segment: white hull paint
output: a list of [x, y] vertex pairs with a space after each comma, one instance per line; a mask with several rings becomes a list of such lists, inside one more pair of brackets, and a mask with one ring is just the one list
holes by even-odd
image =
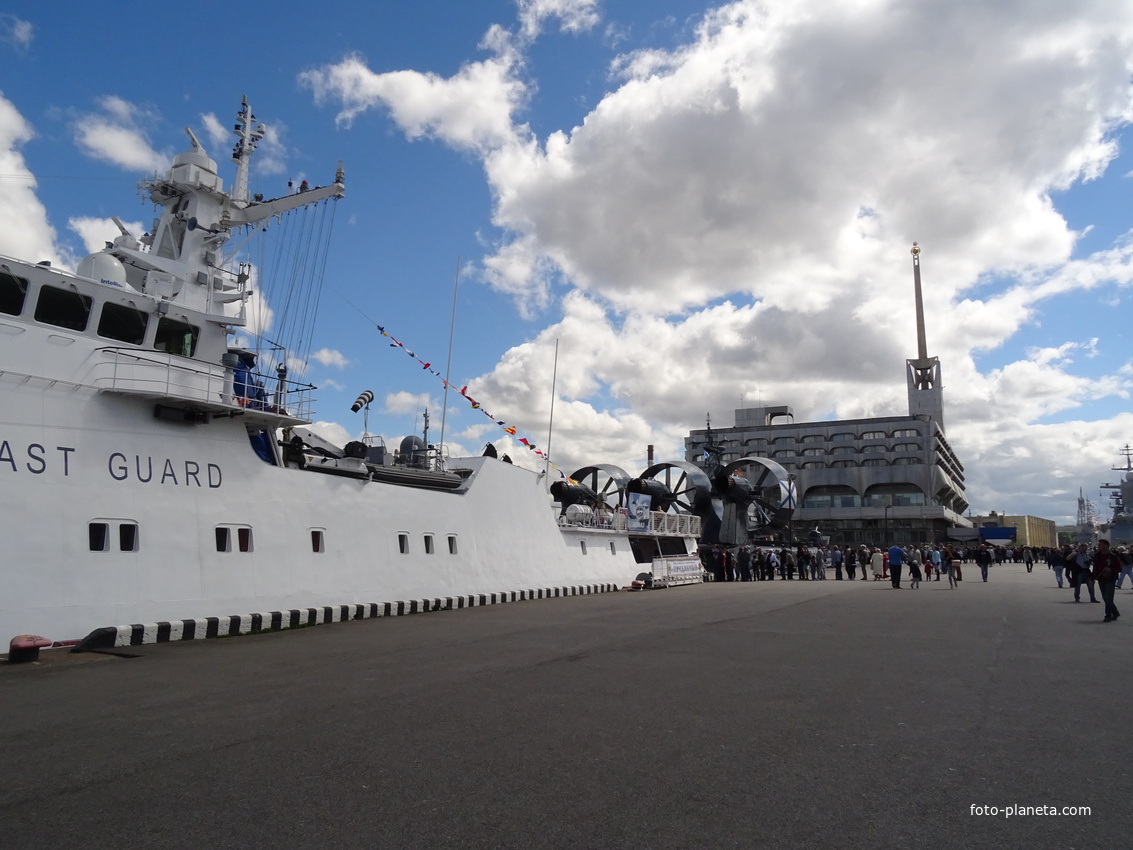
[[[625, 584], [639, 571], [625, 534], [596, 528], [561, 528], [540, 475], [486, 457], [450, 461], [450, 468], [472, 469], [467, 487], [459, 491], [435, 491], [270, 465], [255, 456], [240, 418], [195, 425], [155, 421], [149, 402], [79, 388], [51, 389], [8, 381], [0, 384], [3, 414], [0, 438], [7, 447], [0, 456], [0, 533], [5, 541], [5, 591], [0, 602], [0, 636], [35, 632], [57, 640], [79, 638], [97, 627], [276, 610], [478, 594], [566, 585]], [[250, 527], [252, 552], [217, 551], [216, 526]], [[90, 551], [88, 523], [103, 521], [111, 527], [110, 551]], [[138, 551], [119, 551], [114, 536], [120, 522], [138, 525]], [[41, 414], [52, 426], [11, 419], [10, 411]], [[313, 552], [311, 530], [323, 531], [323, 552]], [[400, 535], [405, 535], [409, 552], [400, 552]], [[432, 536], [432, 554], [426, 552], [426, 534]], [[141, 423], [127, 431], [122, 423]]]

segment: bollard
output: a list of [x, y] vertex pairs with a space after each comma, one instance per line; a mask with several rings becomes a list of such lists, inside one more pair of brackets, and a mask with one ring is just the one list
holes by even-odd
[[8, 663], [20, 663], [33, 662], [38, 659], [40, 648], [52, 646], [52, 641], [37, 635], [20, 635], [13, 638], [10, 642]]

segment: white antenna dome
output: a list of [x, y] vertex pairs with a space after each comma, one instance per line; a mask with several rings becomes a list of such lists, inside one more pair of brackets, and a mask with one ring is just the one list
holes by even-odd
[[112, 255], [104, 252], [99, 252], [87, 256], [77, 265], [76, 275], [102, 284], [123, 287], [127, 285], [125, 269], [122, 263]]

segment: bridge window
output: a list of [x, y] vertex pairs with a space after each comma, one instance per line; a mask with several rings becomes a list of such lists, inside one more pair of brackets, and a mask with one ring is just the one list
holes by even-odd
[[86, 330], [93, 301], [90, 297], [68, 289], [44, 286], [40, 291], [35, 311], [35, 321], [81, 332]]
[[11, 315], [20, 315], [23, 309], [29, 284], [27, 280], [0, 269], [0, 312]]
[[154, 345], [155, 349], [180, 356], [193, 357], [199, 334], [199, 329], [186, 323], [166, 317], [161, 317], [158, 322]]
[[409, 554], [409, 535], [406, 533], [398, 533], [398, 545], [400, 554]]
[[325, 553], [325, 529], [310, 529], [312, 553]]
[[457, 539], [457, 535], [448, 535], [448, 547], [450, 555], [456, 555], [458, 552]]
[[434, 539], [432, 533], [423, 535], [425, 553], [430, 555], [434, 554]]
[[99, 336], [140, 346], [144, 339], [148, 323], [148, 316], [144, 313], [128, 306], [114, 303], [105, 303], [102, 309], [97, 332]]

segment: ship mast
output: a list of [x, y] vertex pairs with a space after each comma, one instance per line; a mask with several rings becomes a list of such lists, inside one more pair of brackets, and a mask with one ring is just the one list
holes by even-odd
[[238, 166], [232, 195], [233, 201], [244, 202], [249, 201], [248, 186], [249, 171], [251, 156], [258, 143], [266, 133], [266, 126], [261, 123], [252, 126], [256, 120], [250, 109], [246, 96], [243, 95], [241, 108], [237, 114], [233, 132], [238, 138], [233, 150], [232, 161]]

